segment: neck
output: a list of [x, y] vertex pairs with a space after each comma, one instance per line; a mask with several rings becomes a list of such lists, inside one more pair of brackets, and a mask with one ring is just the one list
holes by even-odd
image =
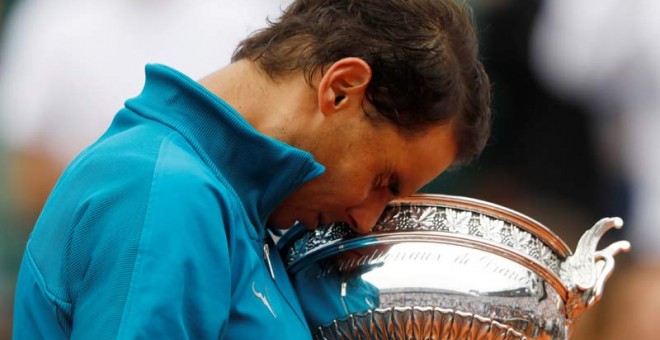
[[255, 129], [261, 133], [289, 144], [296, 146], [301, 135], [302, 128], [309, 123], [305, 118], [310, 117], [307, 113], [318, 110], [316, 104], [316, 92], [305, 80], [302, 72], [293, 73], [273, 79], [264, 72], [256, 63], [244, 59], [231, 64], [224, 68], [200, 80], [200, 84], [229, 104], [245, 118]]

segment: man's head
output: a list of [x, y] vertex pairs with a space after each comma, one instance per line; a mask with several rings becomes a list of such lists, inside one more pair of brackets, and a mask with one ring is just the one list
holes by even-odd
[[435, 125], [454, 120], [458, 145], [457, 163], [464, 163], [480, 153], [489, 135], [489, 103], [490, 91], [488, 78], [478, 58], [478, 46], [475, 31], [467, 8], [450, 0], [299, 0], [290, 5], [279, 19], [268, 28], [258, 32], [242, 42], [234, 54], [233, 60], [246, 58], [256, 62], [273, 78], [295, 71], [305, 71], [310, 82], [316, 72], [324, 70], [338, 60], [348, 57], [356, 57], [364, 60], [372, 69], [372, 78], [367, 90], [367, 98], [375, 110], [366, 112], [376, 119], [381, 118], [391, 121], [405, 133], [414, 133]]
[[273, 80], [283, 79], [292, 74], [302, 73], [317, 94], [318, 110], [324, 118], [318, 129], [311, 129], [315, 136], [301, 140], [297, 146], [309, 151], [328, 169], [320, 178], [306, 184], [286, 200], [271, 216], [271, 223], [279, 227], [286, 227], [296, 218], [311, 226], [338, 220], [347, 221], [360, 231], [366, 231], [379, 215], [387, 202], [396, 196], [413, 193], [452, 164], [465, 163], [480, 153], [489, 135], [489, 82], [477, 55], [477, 40], [468, 11], [451, 0], [299, 0], [288, 7], [280, 19], [243, 41], [234, 54], [234, 61], [245, 59], [254, 62]]

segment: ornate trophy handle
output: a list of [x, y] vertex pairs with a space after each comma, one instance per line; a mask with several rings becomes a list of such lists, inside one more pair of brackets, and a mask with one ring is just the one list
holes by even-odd
[[573, 321], [585, 310], [600, 300], [605, 283], [611, 274], [615, 263], [613, 256], [622, 251], [626, 252], [630, 250], [630, 243], [626, 241], [618, 241], [601, 250], [595, 250], [600, 239], [609, 229], [614, 228], [620, 229], [623, 225], [622, 218], [603, 218], [583, 234], [578, 243], [575, 253], [567, 258], [560, 266], [560, 275], [569, 292], [566, 315]]

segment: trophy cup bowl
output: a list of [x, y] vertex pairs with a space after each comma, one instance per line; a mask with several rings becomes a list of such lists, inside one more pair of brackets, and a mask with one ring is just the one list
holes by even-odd
[[299, 226], [285, 234], [278, 244], [313, 335], [317, 339], [569, 339], [575, 318], [600, 299], [605, 282], [614, 268], [613, 256], [630, 248], [628, 241], [619, 241], [601, 250], [596, 249], [600, 237], [611, 228], [620, 228], [624, 222], [619, 218], [604, 218], [584, 233], [574, 254], [560, 238], [543, 225], [520, 213], [488, 202], [462, 197], [426, 194], [408, 197], [390, 203], [370, 233], [358, 235], [346, 224], [336, 223], [309, 230]]

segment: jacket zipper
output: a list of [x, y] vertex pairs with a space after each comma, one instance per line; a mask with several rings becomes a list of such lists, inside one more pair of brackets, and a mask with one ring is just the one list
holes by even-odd
[[264, 259], [267, 265], [270, 275], [273, 280], [275, 280], [274, 270], [273, 269], [270, 258], [269, 251], [269, 245], [266, 243], [263, 248], [264, 254]]

